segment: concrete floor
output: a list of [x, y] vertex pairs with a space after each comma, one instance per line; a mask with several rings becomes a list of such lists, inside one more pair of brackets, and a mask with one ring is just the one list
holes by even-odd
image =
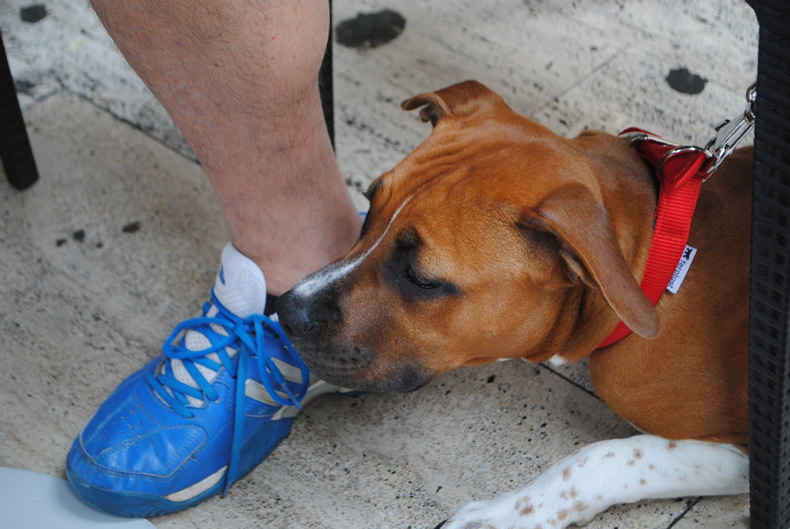
[[[191, 151], [164, 112], [124, 62], [84, 0], [43, 0], [48, 15], [37, 23], [22, 22], [20, 12], [31, 0], [0, 1], [0, 22], [42, 179], [27, 192], [14, 191], [0, 178], [0, 344], [0, 464], [64, 477], [64, 457], [73, 439], [115, 385], [153, 356], [175, 323], [193, 315], [207, 296], [227, 234], [218, 204]], [[397, 162], [428, 134], [429, 128], [397, 105], [411, 95], [474, 77], [502, 94], [514, 108], [568, 137], [590, 126], [616, 132], [632, 124], [682, 142], [706, 142], [715, 123], [744, 109], [744, 92], [756, 77], [757, 22], [742, 0], [584, 0], [500, 0], [449, 2], [422, 0], [335, 2], [335, 23], [385, 8], [397, 10], [408, 21], [401, 36], [373, 50], [335, 46], [335, 81], [338, 159], [360, 209], [366, 202], [355, 191]], [[579, 445], [635, 433], [592, 393], [583, 365], [554, 369], [515, 361], [449, 372], [417, 393], [320, 398], [302, 411], [289, 438], [224, 499], [216, 498], [186, 512], [150, 520], [159, 528], [431, 528], [463, 504], [519, 487]], [[616, 507], [597, 517], [588, 528], [748, 528], [748, 496], [726, 498], [681, 498]], [[669, 72], [684, 69], [706, 80], [701, 94], [686, 94], [669, 86]]]

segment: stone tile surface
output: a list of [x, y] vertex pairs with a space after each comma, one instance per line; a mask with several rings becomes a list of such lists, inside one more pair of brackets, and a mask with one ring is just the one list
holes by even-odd
[[[220, 251], [228, 237], [218, 204], [190, 149], [169, 118], [120, 55], [84, 0], [44, 2], [49, 15], [34, 25], [20, 21], [19, 12], [27, 0], [0, 1], [0, 22], [42, 179], [24, 194], [13, 190], [0, 177], [0, 293], [6, 301], [0, 312], [0, 464], [63, 476], [65, 455], [74, 437], [100, 403], [122, 379], [155, 354], [175, 323], [196, 313], [213, 280]], [[501, 0], [456, 2], [359, 0], [334, 2], [335, 23], [384, 8], [396, 9], [407, 21], [403, 33], [390, 43], [371, 49], [335, 48], [335, 102], [338, 158], [351, 190], [364, 189], [378, 174], [389, 169], [429, 134], [429, 127], [398, 107], [402, 99], [466, 79], [479, 79], [504, 96], [513, 108], [569, 137], [590, 126], [614, 132], [633, 124], [680, 141], [705, 142], [713, 124], [742, 110], [744, 89], [755, 79], [757, 23], [744, 1]], [[187, 512], [151, 520], [158, 528], [430, 528], [465, 503], [519, 487], [582, 444], [635, 433], [596, 398], [583, 364], [553, 368], [513, 361], [449, 372], [421, 390], [407, 394], [324, 397], [305, 407], [287, 441], [224, 498], [215, 498]], [[587, 528], [748, 528], [748, 496], [729, 498], [679, 498], [615, 507], [595, 518]], [[684, 68], [706, 81], [700, 94], [680, 93], [666, 82], [670, 71]], [[355, 202], [364, 210], [366, 201], [355, 191]]]

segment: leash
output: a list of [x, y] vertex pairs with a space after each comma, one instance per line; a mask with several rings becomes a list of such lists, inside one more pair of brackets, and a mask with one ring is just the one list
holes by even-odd
[[[696, 146], [685, 146], [665, 140], [641, 129], [628, 128], [619, 135], [626, 138], [644, 160], [654, 167], [659, 184], [659, 194], [654, 231], [646, 267], [640, 286], [650, 301], [656, 306], [666, 290], [686, 250], [692, 220], [702, 185], [733, 151], [738, 143], [753, 127], [755, 118], [756, 83], [748, 89], [746, 94], [747, 106], [743, 114], [732, 120], [726, 120], [715, 127], [716, 133], [704, 148]], [[599, 345], [598, 349], [612, 345], [632, 333], [631, 329], [622, 320], [611, 334]]]

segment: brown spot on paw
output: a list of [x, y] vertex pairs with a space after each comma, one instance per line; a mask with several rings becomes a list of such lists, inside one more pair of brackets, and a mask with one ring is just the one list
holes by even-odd
[[534, 511], [534, 507], [531, 505], [529, 496], [525, 496], [525, 497], [518, 500], [514, 506], [514, 509], [520, 512], [523, 516], [531, 513]]

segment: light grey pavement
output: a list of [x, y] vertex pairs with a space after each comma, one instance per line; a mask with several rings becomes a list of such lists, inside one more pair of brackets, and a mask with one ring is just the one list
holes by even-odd
[[[0, 464], [64, 477], [64, 459], [74, 437], [116, 385], [154, 355], [175, 324], [195, 314], [207, 296], [227, 234], [217, 202], [192, 153], [167, 116], [122, 59], [84, 0], [43, 1], [49, 16], [34, 24], [20, 21], [20, 12], [31, 0], [0, 0], [0, 22], [42, 180], [26, 192], [15, 191], [0, 177], [0, 459]], [[336, 0], [335, 23], [386, 8], [400, 12], [408, 22], [401, 36], [373, 50], [335, 46], [335, 82], [338, 159], [360, 209], [367, 204], [355, 191], [397, 163], [429, 133], [429, 127], [398, 107], [402, 99], [467, 79], [478, 79], [500, 93], [514, 108], [568, 137], [588, 127], [616, 132], [632, 124], [682, 142], [705, 142], [717, 122], [743, 109], [745, 90], [756, 77], [757, 22], [745, 2], [734, 0], [583, 0], [500, 0], [445, 2], [422, 0]], [[635, 433], [591, 392], [583, 364], [559, 370], [513, 361], [450, 372], [416, 393], [320, 398], [302, 410], [288, 439], [224, 499], [215, 498], [185, 512], [151, 520], [159, 529], [206, 528], [431, 528], [463, 504], [517, 488], [583, 443]], [[682, 498], [616, 507], [591, 521], [588, 528], [748, 528], [748, 496], [728, 498]], [[670, 87], [669, 72], [684, 69], [706, 80], [701, 94], [687, 94]]]

